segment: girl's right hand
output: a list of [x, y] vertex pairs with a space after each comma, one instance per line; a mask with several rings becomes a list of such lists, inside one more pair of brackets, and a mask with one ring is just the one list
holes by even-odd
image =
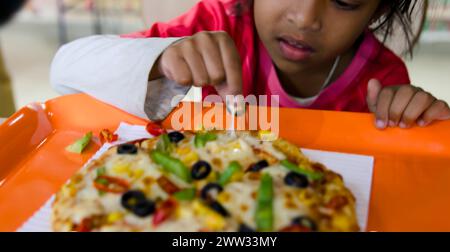
[[235, 95], [242, 94], [242, 70], [240, 57], [234, 42], [226, 32], [201, 32], [175, 43], [165, 50], [157, 62], [154, 69], [158, 71], [157, 75], [161, 75], [182, 85], [191, 85], [199, 87], [207, 85], [213, 85], [223, 99], [228, 95]]

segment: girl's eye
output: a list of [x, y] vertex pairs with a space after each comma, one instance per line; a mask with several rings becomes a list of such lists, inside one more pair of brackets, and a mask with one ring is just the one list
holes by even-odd
[[357, 4], [351, 4], [347, 2], [340, 0], [333, 0], [333, 1], [335, 4], [339, 9], [348, 10], [354, 10], [358, 8], [360, 6]]

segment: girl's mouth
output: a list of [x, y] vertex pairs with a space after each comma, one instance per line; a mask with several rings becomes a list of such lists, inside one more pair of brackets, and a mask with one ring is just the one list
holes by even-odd
[[306, 43], [300, 40], [295, 39], [291, 37], [285, 36], [284, 36], [277, 39], [282, 56], [288, 60], [293, 61], [301, 61], [305, 60], [311, 56], [315, 51], [314, 48], [313, 48]]

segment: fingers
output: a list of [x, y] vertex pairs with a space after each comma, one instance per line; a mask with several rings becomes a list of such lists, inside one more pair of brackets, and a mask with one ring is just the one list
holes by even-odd
[[450, 109], [448, 104], [443, 101], [439, 100], [434, 100], [430, 107], [426, 110], [418, 121], [418, 125], [422, 127], [424, 127], [430, 124], [431, 123], [435, 120], [450, 120]]
[[226, 86], [220, 86], [217, 88], [220, 95], [223, 97], [223, 95], [237, 95], [242, 94], [242, 71], [241, 60], [237, 49], [234, 43], [228, 36], [223, 34], [216, 37], [218, 41], [222, 57], [223, 64], [226, 76]]
[[426, 92], [420, 91], [414, 95], [414, 96], [404, 111], [402, 117], [400, 124], [401, 129], [402, 128], [408, 128], [412, 127], [423, 113], [433, 104], [436, 99], [430, 94]]
[[[174, 81], [182, 85], [191, 85], [193, 82], [193, 77], [190, 69], [187, 63], [183, 58], [178, 56], [175, 51], [168, 50], [170, 51], [165, 52], [161, 58], [159, 67], [161, 73], [169, 79]], [[176, 69], [176, 71], [173, 70]]]
[[379, 129], [383, 129], [387, 127], [388, 125], [390, 108], [395, 94], [395, 90], [392, 88], [385, 88], [380, 91], [376, 105], [375, 113], [376, 119], [376, 125]]
[[[392, 127], [399, 126], [401, 123], [403, 127], [405, 125], [404, 124], [401, 118], [410, 120], [410, 117], [404, 118], [404, 114], [409, 104], [417, 92], [418, 90], [409, 86], [410, 85], [405, 85], [401, 87], [396, 92], [389, 110], [389, 126]], [[413, 113], [412, 111], [408, 111], [409, 113]]]
[[204, 86], [209, 84], [215, 86], [220, 95], [224, 98], [227, 95], [237, 95], [242, 93], [242, 68], [239, 54], [232, 39], [224, 32], [202, 32], [195, 35], [173, 45], [164, 52], [159, 63], [160, 71], [165, 76], [183, 85], [187, 85]]
[[218, 43], [214, 39], [210, 33], [204, 32], [197, 35], [201, 37], [198, 42], [198, 46], [203, 49], [202, 57], [209, 77], [209, 84], [214, 85], [218, 85], [223, 83], [226, 79], [225, 71], [224, 69], [221, 52]]
[[375, 113], [376, 109], [377, 102], [379, 94], [382, 88], [381, 84], [378, 80], [374, 79], [373, 79], [369, 81], [368, 85], [368, 89], [367, 102], [369, 109], [372, 113]]
[[192, 79], [193, 83], [192, 84], [199, 87], [206, 85], [210, 82], [209, 77], [208, 71], [207, 71], [205, 63], [203, 59], [202, 53], [198, 51], [197, 46], [194, 41], [189, 40], [184, 43], [182, 48], [182, 52], [184, 57], [184, 59], [188, 66], [192, 75]]

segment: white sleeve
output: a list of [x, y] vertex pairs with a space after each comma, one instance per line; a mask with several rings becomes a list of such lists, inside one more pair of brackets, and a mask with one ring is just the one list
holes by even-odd
[[156, 60], [167, 47], [181, 38], [145, 38], [135, 39], [123, 38], [113, 35], [101, 35], [80, 39], [63, 46], [57, 53], [52, 63], [50, 77], [53, 88], [61, 94], [69, 94], [82, 92], [137, 116], [155, 121], [162, 120], [173, 108], [170, 103], [171, 98], [176, 95], [186, 95], [190, 87], [184, 87], [166, 79], [162, 79], [149, 82], [148, 76]]

